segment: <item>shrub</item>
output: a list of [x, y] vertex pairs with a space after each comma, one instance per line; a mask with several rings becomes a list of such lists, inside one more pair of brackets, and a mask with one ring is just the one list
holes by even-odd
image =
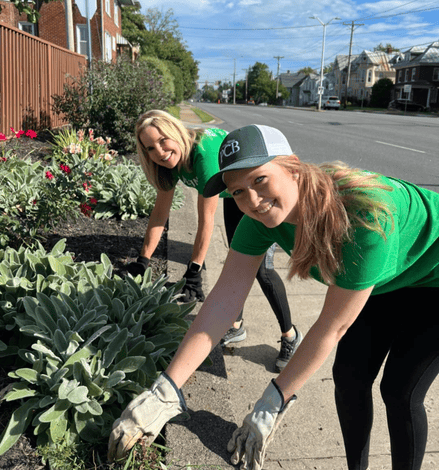
[[[42, 250], [32, 253], [23, 249], [20, 253], [9, 250], [0, 265], [5, 266], [5, 258], [9, 260], [6, 271], [23, 259], [23, 267], [33, 264], [36, 269], [46, 269], [44, 258], [49, 259], [50, 269], [56, 268], [56, 279], [50, 295], [40, 292], [19, 298], [15, 290], [9, 297], [10, 304], [21, 300], [23, 308], [13, 319], [19, 332], [30, 341], [29, 346], [18, 349], [18, 355], [25, 365], [8, 374], [14, 381], [3, 400], [20, 402], [0, 438], [0, 454], [5, 453], [31, 424], [39, 446], [74, 444], [83, 441], [95, 444], [107, 438], [114, 421], [132, 398], [148, 387], [167, 366], [186, 331], [188, 324], [184, 317], [196, 304], [178, 305], [176, 292], [185, 284], [183, 280], [169, 288], [164, 287], [168, 278], [163, 277], [153, 282], [149, 268], [143, 277], [127, 278], [111, 277], [111, 264], [104, 254], [100, 265], [92, 263], [72, 265], [70, 256], [63, 255], [64, 240], [54, 248], [55, 252], [48, 256]], [[33, 276], [32, 270], [26, 269], [29, 278], [25, 277], [31, 284]], [[40, 273], [40, 280], [51, 280]], [[29, 294], [30, 284], [25, 287]]]
[[382, 78], [375, 83], [372, 88], [372, 92], [370, 102], [371, 106], [378, 107], [387, 108], [389, 103], [391, 99], [391, 92], [394, 86], [392, 80], [388, 78]]
[[165, 109], [170, 103], [170, 95], [163, 89], [162, 78], [157, 71], [147, 64], [142, 62], [134, 64], [125, 59], [120, 59], [115, 63], [108, 63], [104, 61], [96, 61], [90, 69], [84, 70], [81, 76], [72, 79], [72, 83], [64, 85], [64, 95], [55, 95], [53, 109], [57, 114], [64, 114], [67, 122], [77, 129], [93, 128], [97, 133], [111, 138], [114, 149], [122, 153], [130, 152], [135, 150], [134, 128], [139, 115], [151, 109]]

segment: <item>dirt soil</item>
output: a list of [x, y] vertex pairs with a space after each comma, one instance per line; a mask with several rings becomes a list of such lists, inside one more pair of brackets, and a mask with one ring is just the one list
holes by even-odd
[[[66, 250], [75, 254], [75, 261], [90, 261], [99, 262], [101, 253], [106, 253], [113, 265], [115, 273], [119, 274], [127, 263], [135, 261], [139, 254], [142, 245], [147, 223], [147, 218], [139, 218], [135, 220], [96, 220], [82, 215], [76, 220], [71, 220], [58, 225], [43, 244], [48, 252], [61, 238], [66, 238]], [[17, 444], [0, 458], [0, 470], [36, 470], [45, 468], [40, 459], [35, 453], [34, 440], [32, 435], [21, 437]], [[41, 161], [46, 162], [51, 153], [50, 142], [50, 134], [40, 133], [36, 139], [24, 138], [8, 140], [3, 151], [13, 148], [15, 154], [21, 158], [29, 157], [33, 161]], [[167, 240], [165, 231], [163, 237], [155, 252], [150, 264], [155, 278], [166, 272], [167, 260]], [[0, 433], [4, 429], [15, 406], [2, 403], [0, 409]], [[7, 376], [9, 369], [0, 366], [0, 391], [11, 381]], [[125, 155], [125, 157], [137, 162], [137, 155]]]

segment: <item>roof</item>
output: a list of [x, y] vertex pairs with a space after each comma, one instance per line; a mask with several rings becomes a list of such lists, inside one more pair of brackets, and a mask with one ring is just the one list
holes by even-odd
[[396, 65], [398, 68], [415, 65], [439, 65], [439, 40], [426, 47], [413, 47], [404, 52], [400, 61]]
[[307, 75], [303, 73], [283, 73], [279, 75], [279, 77], [281, 84], [287, 88], [291, 88], [297, 85], [303, 80], [307, 77]]

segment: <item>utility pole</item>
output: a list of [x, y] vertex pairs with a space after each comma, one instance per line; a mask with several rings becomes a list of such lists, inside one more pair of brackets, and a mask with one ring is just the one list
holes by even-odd
[[278, 63], [277, 68], [277, 77], [276, 94], [276, 99], [278, 98], [279, 94], [279, 79], [280, 63], [280, 59], [284, 58], [284, 56], [276, 56], [273, 58], [277, 59]]
[[[343, 101], [343, 106], [346, 110], [347, 102], [347, 96], [350, 79], [351, 67], [352, 44], [353, 42], [353, 34], [355, 27], [356, 26], [357, 26], [361, 26], [365, 24], [359, 24], [355, 25], [355, 21], [351, 21], [351, 30], [350, 41], [349, 50], [347, 72], [347, 76], [345, 86], [345, 91]], [[342, 24], [347, 26], [350, 24], [348, 23], [344, 23]]]
[[236, 102], [236, 58], [234, 58], [234, 64], [233, 81], [233, 103], [235, 106]]
[[72, 0], [65, 0], [65, 14], [66, 18], [67, 36], [67, 47], [70, 51], [74, 51], [75, 50], [74, 39], [73, 16], [72, 11]]
[[245, 97], [244, 97], [246, 102], [247, 102], [248, 90], [248, 69], [241, 69], [244, 70], [246, 74], [245, 77]]

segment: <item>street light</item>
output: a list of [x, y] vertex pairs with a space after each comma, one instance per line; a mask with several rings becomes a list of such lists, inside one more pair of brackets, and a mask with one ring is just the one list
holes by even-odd
[[319, 99], [318, 110], [321, 110], [321, 105], [323, 90], [323, 76], [324, 62], [325, 42], [326, 26], [334, 20], [340, 20], [340, 18], [339, 17], [335, 17], [326, 23], [323, 23], [317, 16], [308, 17], [311, 19], [315, 19], [319, 21], [323, 27], [322, 53], [321, 62], [320, 82], [319, 93]]

